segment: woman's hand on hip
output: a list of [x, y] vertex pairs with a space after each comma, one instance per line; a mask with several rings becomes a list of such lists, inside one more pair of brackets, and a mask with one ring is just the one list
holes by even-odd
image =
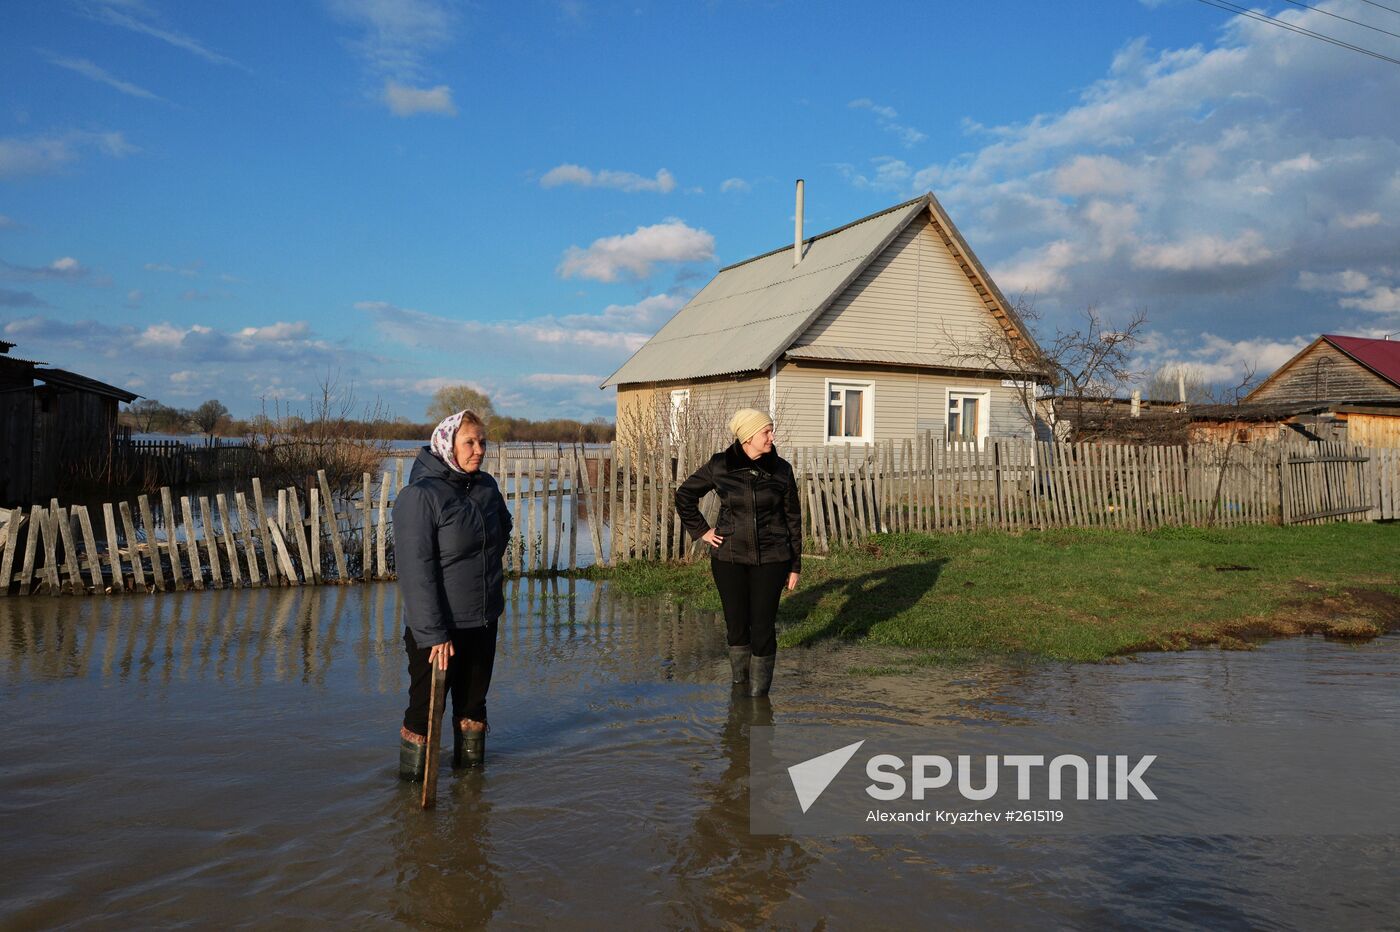
[[713, 527], [703, 535], [701, 539], [709, 543], [712, 548], [718, 548], [723, 542], [723, 537], [718, 534]]
[[799, 576], [798, 572], [790, 572], [787, 578], [786, 589], [789, 591], [793, 591], [797, 587]]
[[447, 669], [449, 659], [454, 655], [453, 644], [449, 641], [434, 646], [430, 648], [430, 666], [434, 666], [444, 670]]

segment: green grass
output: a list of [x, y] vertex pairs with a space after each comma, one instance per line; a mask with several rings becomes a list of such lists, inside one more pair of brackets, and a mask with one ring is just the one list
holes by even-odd
[[[1245, 650], [1258, 637], [1317, 631], [1352, 638], [1400, 627], [1400, 525], [1335, 524], [1315, 527], [1252, 527], [1221, 530], [1170, 528], [1144, 533], [1104, 530], [1060, 530], [1015, 534], [984, 532], [952, 536], [908, 534], [872, 536], [864, 545], [835, 551], [827, 559], [806, 559], [799, 590], [784, 597], [779, 619], [781, 645], [793, 647], [831, 640], [918, 649], [912, 663], [957, 663], [992, 655], [1020, 654], [1067, 660], [1098, 660], [1142, 650], [1179, 649], [1204, 643]], [[590, 570], [587, 574], [634, 594], [665, 594], [677, 601], [720, 610], [706, 562], [691, 565], [642, 563]]]

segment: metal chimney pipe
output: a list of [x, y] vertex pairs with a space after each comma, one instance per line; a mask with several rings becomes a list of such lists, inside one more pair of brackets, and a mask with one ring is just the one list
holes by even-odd
[[1184, 366], [1179, 366], [1177, 375], [1179, 403], [1183, 404], [1187, 401], [1186, 394]]
[[796, 199], [793, 262], [794, 267], [799, 264], [802, 258], [804, 215], [804, 179], [796, 179]]

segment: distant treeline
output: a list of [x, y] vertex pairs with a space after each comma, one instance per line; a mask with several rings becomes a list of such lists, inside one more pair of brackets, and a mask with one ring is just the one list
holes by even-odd
[[[280, 435], [299, 435], [313, 428], [316, 434], [368, 440], [427, 440], [436, 424], [414, 422], [406, 418], [361, 420], [349, 418], [327, 418], [314, 421], [293, 414], [274, 419], [264, 415], [243, 419], [230, 417], [221, 404], [208, 402], [196, 410], [173, 408], [148, 398], [120, 412], [120, 422], [139, 433], [198, 434], [231, 439]], [[615, 439], [615, 426], [600, 417], [587, 423], [569, 419], [531, 420], [491, 414], [488, 419], [488, 438], [494, 442], [524, 441], [570, 443], [605, 443]], [[211, 422], [207, 415], [217, 409], [220, 414]], [[207, 416], [202, 421], [197, 412]]]

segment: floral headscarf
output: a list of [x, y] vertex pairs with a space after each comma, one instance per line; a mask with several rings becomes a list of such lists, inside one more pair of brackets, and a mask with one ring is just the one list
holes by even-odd
[[433, 431], [430, 442], [431, 452], [441, 460], [452, 470], [458, 473], [467, 473], [458, 464], [455, 457], [455, 435], [467, 411], [460, 411], [441, 421]]

